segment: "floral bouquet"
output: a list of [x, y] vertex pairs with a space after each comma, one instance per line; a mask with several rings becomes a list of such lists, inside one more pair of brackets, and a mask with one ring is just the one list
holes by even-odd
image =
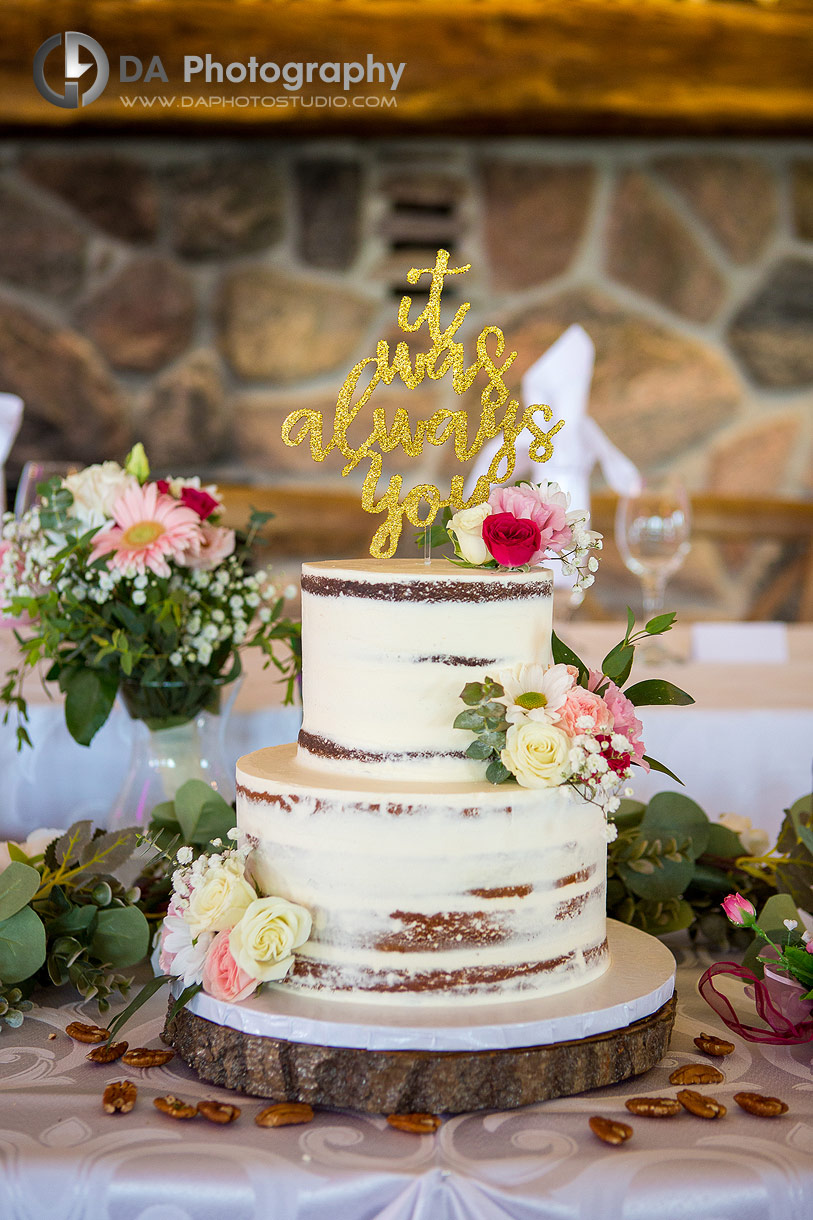
[[36, 986], [71, 984], [85, 1000], [96, 999], [100, 1012], [108, 1011], [112, 992], [126, 993], [133, 980], [117, 972], [138, 963], [146, 956], [149, 945], [149, 924], [138, 906], [139, 890], [126, 889], [113, 873], [126, 865], [137, 849], [137, 831], [129, 829], [106, 833], [81, 820], [65, 831], [44, 828], [33, 832], [24, 843], [0, 843], [0, 1026], [19, 1027], [32, 1004], [29, 997]]
[[281, 981], [294, 965], [294, 952], [309, 939], [312, 923], [308, 910], [281, 897], [260, 895], [250, 872], [250, 856], [254, 845], [234, 826], [226, 832], [231, 844], [227, 847], [219, 837], [211, 842], [211, 851], [196, 854], [191, 846], [183, 845], [176, 851], [170, 905], [160, 928], [157, 955], [161, 973], [152, 980], [110, 1026], [111, 1037], [164, 982], [178, 983], [180, 992], [170, 1018], [200, 990], [220, 1001], [237, 1002], [247, 999], [265, 983]]
[[18, 742], [30, 744], [24, 723], [28, 716], [21, 686], [24, 672], [44, 659], [51, 662], [45, 680], [57, 682], [65, 696], [66, 727], [78, 742], [87, 746], [109, 715], [119, 692], [131, 715], [156, 730], [188, 723], [203, 709], [217, 710], [220, 689], [240, 675], [240, 648], [258, 647], [288, 681], [288, 702], [298, 670], [298, 626], [280, 616], [283, 602], [262, 572], [251, 572], [251, 547], [268, 514], [254, 513], [247, 534], [238, 534], [220, 523], [223, 506], [215, 486], [202, 487], [198, 478], [150, 481], [147, 458], [140, 443], [131, 451], [123, 467], [112, 461], [93, 465], [65, 478], [54, 478], [40, 488], [41, 502], [18, 519], [6, 514], [0, 536], [0, 607], [20, 621], [17, 636], [24, 660], [8, 674], [0, 699], [19, 713]]
[[671, 612], [648, 621], [642, 631], [634, 632], [634, 615], [630, 609], [625, 637], [605, 656], [600, 670], [591, 669], [553, 633], [552, 641], [553, 664], [546, 666], [529, 662], [485, 676], [485, 681], [466, 684], [460, 696], [467, 708], [456, 717], [454, 727], [474, 732], [475, 738], [468, 747], [466, 756], [486, 762], [486, 779], [495, 784], [514, 781], [527, 788], [545, 788], [569, 784], [612, 815], [619, 807], [618, 788], [630, 776], [633, 764], [657, 770], [677, 779], [668, 768], [645, 754], [636, 707], [649, 704], [692, 704], [692, 697], [662, 678], [642, 681], [621, 691], [631, 672], [636, 644], [670, 629], [677, 615]]
[[[432, 527], [428, 539], [433, 546], [452, 542], [455, 556], [448, 559], [459, 566], [527, 570], [539, 566], [547, 558], [561, 561], [563, 573], [575, 576], [575, 588], [585, 589], [593, 583], [599, 560], [588, 552], [602, 549], [601, 535], [587, 528], [588, 510], [569, 511], [570, 497], [553, 481], [536, 484], [521, 482], [513, 486], [494, 486], [485, 502], [452, 515], [448, 508], [445, 512], [443, 522]], [[426, 534], [421, 534], [418, 541], [426, 540]]]

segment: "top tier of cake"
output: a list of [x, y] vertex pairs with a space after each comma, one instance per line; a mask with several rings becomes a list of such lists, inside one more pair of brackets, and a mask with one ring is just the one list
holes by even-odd
[[303, 726], [299, 736], [298, 760], [305, 765], [339, 775], [409, 781], [419, 775], [425, 782], [475, 782], [482, 780], [483, 764], [464, 757], [470, 738], [452, 725], [463, 706], [458, 698], [465, 683], [481, 679], [487, 671], [527, 662], [549, 663], [552, 617], [552, 575], [546, 568], [525, 572], [457, 568], [445, 561], [361, 560], [309, 563], [302, 569]]

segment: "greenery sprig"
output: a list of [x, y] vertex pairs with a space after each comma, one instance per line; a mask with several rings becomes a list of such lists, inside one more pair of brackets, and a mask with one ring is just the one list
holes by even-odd
[[498, 785], [514, 778], [511, 773], [501, 762], [500, 755], [506, 744], [506, 734], [509, 724], [505, 717], [505, 704], [496, 701], [504, 695], [504, 687], [486, 676], [483, 682], [473, 682], [466, 685], [460, 695], [467, 708], [456, 717], [453, 728], [472, 730], [476, 736], [466, 750], [466, 757], [487, 762], [486, 777], [489, 782]]

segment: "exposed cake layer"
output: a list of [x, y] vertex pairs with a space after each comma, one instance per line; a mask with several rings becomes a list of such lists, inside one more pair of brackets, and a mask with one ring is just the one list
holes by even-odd
[[481, 679], [486, 671], [528, 661], [549, 664], [552, 614], [552, 578], [549, 570], [539, 569], [527, 573], [456, 568], [447, 561], [362, 560], [305, 564], [302, 577], [303, 724], [299, 739], [300, 761], [325, 772], [391, 780], [476, 781], [482, 777], [482, 764], [464, 757], [471, 737], [451, 726], [462, 707], [458, 696], [466, 682]]
[[550, 994], [597, 978], [609, 964], [605, 932], [606, 839], [603, 813], [568, 787], [535, 791], [512, 785], [387, 783], [325, 777], [297, 762], [293, 745], [249, 753], [237, 763], [237, 824], [257, 840], [255, 872], [262, 891], [286, 897], [309, 908], [314, 920], [311, 940], [297, 952], [296, 967], [284, 986], [319, 991], [324, 998], [364, 998], [397, 1003], [404, 992], [425, 1003], [467, 1003]]

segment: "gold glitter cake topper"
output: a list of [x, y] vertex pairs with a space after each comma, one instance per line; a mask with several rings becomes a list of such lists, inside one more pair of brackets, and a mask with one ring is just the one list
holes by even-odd
[[[321, 412], [304, 408], [292, 412], [282, 424], [283, 443], [294, 448], [308, 436], [313, 460], [321, 463], [335, 447], [347, 459], [341, 476], [346, 476], [366, 457], [371, 462], [363, 483], [361, 504], [366, 512], [388, 514], [373, 536], [370, 551], [375, 558], [389, 558], [395, 553], [405, 517], [416, 527], [430, 526], [439, 511], [447, 506], [456, 512], [487, 500], [491, 485], [508, 481], [516, 464], [516, 439], [526, 428], [533, 434], [529, 452], [532, 462], [545, 462], [553, 454], [552, 438], [562, 425], [562, 420], [545, 432], [533, 418], [539, 412], [547, 424], [552, 418], [551, 408], [545, 404], [529, 405], [521, 414], [518, 400], [510, 399], [504, 376], [518, 354], [513, 351], [498, 365], [505, 348], [505, 336], [497, 326], [485, 326], [476, 340], [477, 359], [466, 368], [464, 346], [454, 338], [472, 304], [462, 303], [447, 329], [441, 330], [441, 296], [445, 277], [469, 272], [471, 264], [450, 269], [448, 251], [438, 250], [434, 268], [410, 268], [406, 279], [414, 286], [422, 275], [432, 275], [428, 302], [413, 323], [408, 320], [413, 298], [404, 295], [397, 314], [400, 330], [414, 334], [425, 322], [433, 342], [430, 351], [414, 355], [414, 366], [407, 341], [398, 342], [391, 361], [388, 341], [379, 340], [375, 356], [364, 358], [352, 368], [343, 385], [336, 404], [332, 436], [323, 442], [324, 419]], [[350, 444], [346, 433], [381, 382], [389, 386], [397, 376], [412, 390], [427, 377], [437, 381], [451, 371], [453, 390], [460, 395], [468, 391], [480, 371], [488, 378], [481, 395], [481, 411], [477, 435], [469, 444], [469, 413], [438, 408], [428, 420], [417, 419], [412, 428], [407, 411], [399, 406], [389, 427], [383, 407], [373, 407], [370, 433], [357, 447]], [[424, 442], [439, 447], [453, 436], [455, 456], [463, 463], [476, 456], [484, 443], [503, 433], [503, 442], [467, 500], [463, 494], [465, 475], [452, 475], [450, 493], [445, 499], [435, 485], [427, 483], [417, 485], [401, 500], [402, 476], [394, 473], [385, 492], [377, 498], [377, 483], [382, 471], [383, 455], [401, 446], [410, 457], [422, 455]], [[375, 365], [369, 384], [353, 401], [366, 366]], [[486, 350], [489, 337], [495, 336], [494, 357]], [[422, 517], [420, 512], [423, 501], [429, 506]], [[505, 473], [497, 476], [504, 461]]]

